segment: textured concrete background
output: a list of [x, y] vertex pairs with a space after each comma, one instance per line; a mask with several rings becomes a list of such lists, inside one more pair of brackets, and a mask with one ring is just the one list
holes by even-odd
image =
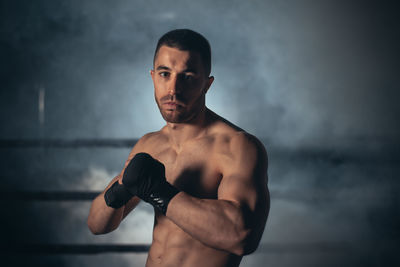
[[[189, 28], [198, 31], [208, 38], [212, 47], [214, 84], [206, 97], [208, 107], [261, 139], [269, 150], [270, 163], [271, 213], [260, 247], [255, 253], [244, 258], [242, 266], [398, 266], [400, 260], [396, 254], [399, 241], [399, 144], [399, 49], [400, 41], [398, 12], [400, 7], [392, 1], [124, 1], [0, 1], [0, 111], [0, 140], [25, 139], [138, 138], [147, 132], [161, 129], [163, 121], [154, 102], [152, 84], [149, 72], [157, 39], [166, 31], [177, 28]], [[4, 146], [0, 147], [2, 191], [102, 190], [111, 178], [120, 171], [129, 152], [127, 148], [16, 148]], [[4, 242], [81, 244], [128, 243], [150, 243], [154, 211], [149, 206], [141, 205], [122, 224], [118, 230], [105, 236], [91, 236], [85, 224], [90, 202], [24, 202], [17, 205], [6, 205], [2, 225]], [[146, 254], [110, 254], [93, 255], [25, 255], [16, 259], [52, 266], [110, 266], [144, 266]]]

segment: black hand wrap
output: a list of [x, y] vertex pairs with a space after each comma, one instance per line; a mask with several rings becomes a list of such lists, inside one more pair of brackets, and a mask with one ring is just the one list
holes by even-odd
[[170, 201], [174, 196], [180, 192], [179, 189], [178, 189], [166, 181], [165, 183], [159, 185], [159, 186], [155, 187], [153, 192], [149, 193], [145, 196], [141, 197], [143, 200], [149, 203], [158, 209], [165, 215], [167, 211], [167, 208]]
[[117, 181], [105, 192], [104, 197], [106, 204], [110, 207], [117, 209], [121, 207], [127, 203], [133, 196], [127, 189], [124, 185], [120, 184]]
[[123, 177], [122, 182], [131, 195], [136, 195], [145, 201], [151, 204], [158, 209], [165, 215], [166, 214], [168, 205], [170, 201], [176, 194], [180, 192], [178, 189], [166, 181], [165, 174], [165, 168], [163, 164], [156, 160], [146, 153], [139, 153], [132, 159], [125, 170]]

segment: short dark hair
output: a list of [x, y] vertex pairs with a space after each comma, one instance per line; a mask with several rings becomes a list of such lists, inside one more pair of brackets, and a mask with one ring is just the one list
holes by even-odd
[[154, 63], [158, 52], [161, 46], [163, 45], [185, 51], [193, 51], [199, 53], [207, 76], [211, 73], [211, 48], [209, 43], [205, 37], [198, 33], [192, 30], [188, 29], [175, 29], [164, 34], [158, 41], [154, 55], [153, 63]]

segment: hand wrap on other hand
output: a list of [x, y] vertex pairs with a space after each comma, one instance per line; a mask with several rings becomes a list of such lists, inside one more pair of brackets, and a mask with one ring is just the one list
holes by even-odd
[[127, 189], [124, 185], [120, 184], [117, 181], [105, 192], [104, 197], [106, 204], [110, 207], [117, 209], [121, 207], [127, 203], [133, 196]]
[[156, 160], [146, 153], [138, 153], [130, 162], [126, 168], [122, 180], [123, 184], [131, 195], [135, 195], [139, 197], [143, 200], [151, 204], [158, 209], [165, 215], [170, 201], [176, 194], [181, 191], [166, 181], [165, 174], [165, 168], [163, 164]]

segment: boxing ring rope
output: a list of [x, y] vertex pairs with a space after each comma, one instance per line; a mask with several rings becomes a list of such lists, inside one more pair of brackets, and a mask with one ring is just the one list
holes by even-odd
[[[62, 254], [86, 254], [109, 253], [143, 253], [148, 252], [150, 244], [103, 244], [99, 245], [93, 244], [28, 244], [1, 244], [0, 246], [2, 251], [8, 253]], [[344, 162], [354, 162], [364, 164], [369, 164], [373, 162], [387, 163], [391, 164], [400, 162], [400, 158], [398, 154], [390, 150], [390, 153], [376, 155], [372, 154], [348, 151], [339, 151], [313, 149], [305, 150], [300, 149], [289, 153], [286, 150], [272, 149], [274, 157], [283, 157], [293, 160], [317, 160], [322, 159], [330, 162], [334, 164], [340, 164]], [[136, 143], [138, 139], [77, 139], [73, 140], [57, 139], [10, 139], [8, 140], [0, 140], [0, 149], [56, 148], [92, 148], [96, 147], [125, 148], [130, 148]], [[91, 201], [101, 192], [97, 191], [44, 191], [38, 192], [14, 191], [12, 192], [0, 192], [0, 199], [8, 200], [12, 199], [20, 201]], [[280, 244], [271, 243], [261, 244], [256, 251], [262, 253], [267, 252], [284, 253], [292, 251], [301, 252], [308, 252], [315, 251], [347, 253], [353, 249], [351, 244], [346, 242], [318, 242], [318, 243]], [[274, 198], [302, 200], [330, 199], [323, 194], [318, 194], [308, 198], [304, 195], [294, 195], [291, 193], [276, 192], [272, 191], [271, 194]]]
[[[150, 247], [150, 244], [59, 244], [44, 244], [36, 243], [14, 244], [0, 244], [0, 251], [3, 253], [45, 254], [76, 254], [85, 255], [105, 253], [147, 253]], [[260, 244], [257, 253], [276, 253], [301, 252], [306, 253], [318, 251], [323, 252], [348, 253], [354, 249], [349, 242], [314, 242], [312, 243], [287, 243], [283, 244], [275, 243], [268, 243]], [[29, 201], [49, 201], [53, 202], [62, 201], [92, 201], [101, 191], [76, 191], [30, 192], [17, 191], [13, 192], [1, 192], [0, 199], [4, 200]], [[280, 198], [287, 199], [293, 197], [276, 192], [275, 199]], [[273, 191], [271, 194], [274, 195]]]
[[[27, 201], [50, 201], [54, 202], [59, 201], [91, 201], [102, 192], [100, 191], [34, 191], [0, 191], [0, 200]], [[321, 192], [314, 192], [312, 195], [308, 194], [281, 192], [279, 191], [269, 190], [271, 195], [276, 199], [288, 200], [295, 201], [329, 201], [334, 200], [334, 197], [329, 196]], [[392, 196], [387, 196], [387, 198], [380, 196], [379, 199], [382, 200], [390, 200]]]
[[[269, 155], [272, 150], [274, 157], [284, 157], [289, 159], [304, 160], [312, 160], [323, 159], [326, 161], [336, 164], [340, 164], [344, 162], [365, 163], [367, 164], [371, 162], [386, 163], [396, 163], [400, 162], [400, 157], [398, 152], [399, 148], [396, 146], [392, 147], [392, 142], [388, 142], [389, 144], [382, 151], [378, 150], [377, 152], [385, 152], [378, 155], [367, 153], [370, 151], [354, 151], [341, 148], [333, 149], [322, 149], [316, 148], [312, 149], [308, 148], [300, 148], [289, 152], [285, 149], [276, 148], [268, 146]], [[89, 148], [93, 147], [126, 148], [131, 148], [139, 139], [73, 139], [69, 140], [65, 139], [4, 139], [0, 141], [0, 149], [18, 148]], [[268, 141], [260, 139], [265, 145]], [[364, 140], [357, 140], [358, 142], [362, 142]]]
[[62, 139], [10, 139], [6, 140], [2, 139], [4, 140], [0, 140], [0, 148], [31, 148], [35, 147], [50, 148], [70, 148], [93, 147], [105, 147], [124, 148], [128, 148], [132, 147], [139, 139], [74, 139], [70, 140]]
[[[38, 254], [89, 254], [112, 253], [147, 253], [151, 245], [145, 244], [136, 244], [132, 245], [128, 244], [106, 244], [102, 245], [90, 244], [8, 244], [6, 245], [0, 245], [1, 253], [15, 253]], [[255, 253], [277, 253], [300, 252], [306, 253], [313, 252], [323, 252], [350, 253], [354, 248], [349, 242], [311, 242], [309, 243], [286, 243], [282, 244], [276, 243], [261, 243]]]
[[146, 244], [125, 245], [119, 244], [115, 244], [111, 245], [107, 244], [103, 245], [87, 244], [10, 244], [0, 246], [2, 252], [15, 253], [40, 254], [88, 254], [111, 253], [144, 253], [149, 251], [150, 245]]

